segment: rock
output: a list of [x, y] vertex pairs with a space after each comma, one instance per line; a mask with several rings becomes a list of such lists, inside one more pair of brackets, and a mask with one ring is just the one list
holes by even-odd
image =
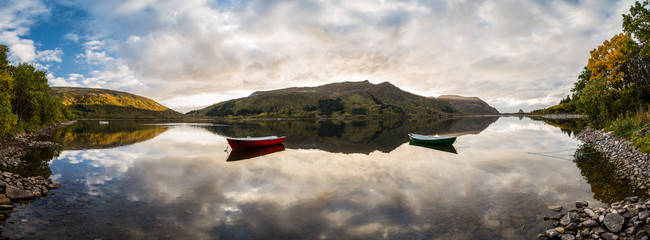
[[582, 221], [582, 226], [589, 228], [595, 228], [599, 226], [600, 226], [595, 220], [591, 219], [590, 219], [588, 220], [587, 220], [583, 222]]
[[584, 201], [578, 201], [574, 204], [576, 204], [576, 208], [579, 208], [588, 207], [589, 203], [588, 205], [588, 202]]
[[608, 240], [619, 240], [618, 235], [608, 232], [607, 233], [603, 233], [601, 236], [603, 239]]
[[557, 212], [561, 211], [564, 208], [560, 205], [551, 205], [546, 207], [548, 208], [548, 209], [552, 211]]
[[564, 216], [564, 217], [560, 219], [560, 224], [564, 226], [568, 225], [571, 221], [571, 219], [569, 215], [568, 215]]
[[574, 222], [572, 222], [568, 224], [565, 228], [568, 230], [573, 231], [578, 229], [578, 224]]
[[570, 234], [564, 234], [561, 236], [561, 240], [575, 240], [575, 236], [574, 236]]
[[11, 201], [6, 195], [2, 194], [0, 194], [0, 204], [6, 204], [11, 203]]
[[594, 219], [598, 219], [598, 216], [592, 209], [586, 208], [585, 207], [584, 211], [590, 218]]
[[564, 218], [564, 214], [560, 214], [562, 213], [559, 214], [550, 216], [550, 219], [556, 220], [560, 220], [563, 216]]
[[0, 205], [0, 211], [6, 211], [13, 210], [14, 208], [14, 206], [13, 205], [3, 204], [4, 205]]
[[7, 186], [5, 195], [10, 199], [13, 201], [13, 200], [17, 200], [34, 198], [34, 194], [32, 192], [24, 190], [11, 186]]
[[620, 215], [616, 213], [610, 213], [605, 216], [603, 223], [607, 229], [608, 229], [613, 232], [619, 232], [622, 228], [625, 221], [625, 219]]
[[640, 220], [645, 221], [649, 216], [650, 218], [650, 212], [644, 211], [643, 212], [639, 212], [638, 216]]
[[557, 227], [555, 228], [554, 229], [554, 230], [561, 234], [565, 233], [565, 228], [561, 227]]
[[552, 229], [549, 229], [545, 231], [545, 235], [550, 238], [554, 238], [560, 235], [556, 230]]

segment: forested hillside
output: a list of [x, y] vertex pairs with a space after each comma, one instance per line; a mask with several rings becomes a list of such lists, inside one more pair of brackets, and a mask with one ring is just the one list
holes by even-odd
[[89, 88], [63, 87], [52, 87], [52, 93], [60, 98], [63, 104], [69, 108], [72, 112], [80, 117], [89, 118], [179, 118], [183, 115], [148, 98], [128, 93], [113, 90]]
[[270, 91], [256, 92], [247, 97], [227, 101], [212, 105], [203, 109], [192, 111], [186, 115], [193, 116], [224, 117], [233, 116], [264, 117], [291, 117], [300, 118], [361, 116], [366, 117], [394, 117], [417, 116], [440, 116], [460, 112], [447, 102], [420, 96], [404, 91], [389, 83], [373, 84], [367, 81], [361, 82], [349, 82], [335, 83], [314, 87], [289, 88]]

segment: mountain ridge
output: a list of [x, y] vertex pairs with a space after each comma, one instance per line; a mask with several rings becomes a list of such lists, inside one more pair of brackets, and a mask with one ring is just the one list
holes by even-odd
[[[185, 116], [224, 117], [266, 117], [273, 118], [277, 117], [292, 118], [337, 117], [365, 116], [372, 117], [442, 116], [452, 114], [466, 114], [455, 107], [446, 99], [428, 98], [405, 91], [388, 82], [374, 84], [366, 80], [353, 82], [338, 82], [312, 87], [294, 87], [264, 91], [256, 91], [246, 97], [229, 100], [213, 104], [204, 108], [188, 112]], [[495, 112], [479, 112], [483, 114], [493, 113]], [[484, 102], [477, 98], [479, 102]]]
[[466, 97], [455, 95], [442, 95], [436, 98], [436, 99], [449, 102], [453, 106], [460, 111], [464, 113], [473, 114], [500, 114], [498, 110], [491, 106], [481, 99], [477, 97]]

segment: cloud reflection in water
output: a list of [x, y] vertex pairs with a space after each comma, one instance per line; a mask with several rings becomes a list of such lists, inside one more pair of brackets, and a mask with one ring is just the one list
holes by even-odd
[[[476, 239], [480, 237], [507, 238], [529, 238], [538, 234], [545, 225], [540, 219], [547, 204], [558, 203], [568, 205], [575, 200], [594, 201], [589, 186], [581, 176], [578, 168], [572, 162], [526, 154], [526, 151], [547, 151], [575, 147], [579, 142], [566, 136], [558, 129], [536, 122], [511, 118], [503, 118], [478, 135], [465, 135], [458, 139], [458, 155], [403, 144], [388, 154], [378, 151], [367, 154], [344, 154], [312, 150], [290, 149], [244, 161], [226, 162], [226, 139], [198, 127], [176, 126], [148, 141], [112, 149], [64, 151], [52, 164], [52, 169], [66, 172], [60, 177], [65, 185], [77, 181], [84, 183], [88, 191], [113, 200], [101, 208], [117, 209], [116, 216], [104, 218], [133, 219], [155, 216], [168, 232], [189, 238], [300, 239], [372, 239], [381, 238], [396, 239], [431, 238]], [[117, 220], [117, 225], [97, 232], [113, 229], [152, 236], [156, 230], [145, 223], [124, 228]], [[90, 227], [79, 224], [70, 227]]]

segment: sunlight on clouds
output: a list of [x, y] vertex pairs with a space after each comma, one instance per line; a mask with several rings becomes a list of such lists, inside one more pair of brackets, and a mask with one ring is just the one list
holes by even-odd
[[[560, 100], [547, 97], [565, 96], [588, 58], [590, 50], [621, 30], [621, 14], [627, 11], [633, 0], [614, 2], [599, 0], [586, 2], [497, 0], [493, 1], [378, 1], [368, 0], [335, 2], [327, 1], [252, 1], [217, 4], [202, 0], [142, 1], [106, 1], [90, 3], [77, 0], [70, 0], [69, 5], [79, 8], [92, 17], [86, 24], [93, 27], [93, 31], [68, 33], [63, 38], [75, 42], [85, 38], [83, 53], [77, 56], [78, 62], [91, 68], [81, 79], [54, 77], [58, 83], [118, 89], [146, 96], [180, 110], [195, 106], [207, 106], [221, 100], [242, 97], [248, 92], [298, 86], [313, 86], [339, 81], [361, 81], [367, 79], [374, 83], [389, 81], [399, 87], [424, 96], [451, 94], [480, 97], [503, 112], [545, 107]], [[32, 40], [21, 38], [32, 24], [32, 19], [47, 12], [48, 8], [40, 7], [32, 14], [20, 15], [18, 25], [2, 30], [2, 41], [11, 41], [17, 55], [24, 59], [34, 59], [38, 53]], [[40, 5], [30, 2], [0, 11], [19, 12]]]

